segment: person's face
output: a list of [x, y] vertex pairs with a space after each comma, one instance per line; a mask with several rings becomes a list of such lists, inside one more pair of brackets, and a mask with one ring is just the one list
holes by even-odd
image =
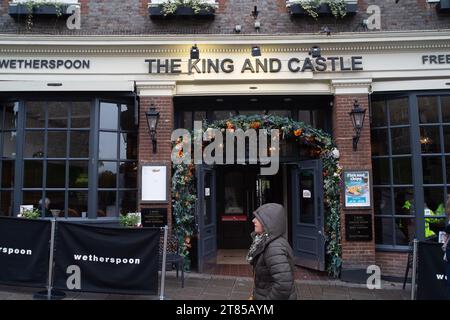
[[254, 232], [258, 234], [262, 234], [264, 230], [263, 226], [256, 217], [252, 221], [254, 225]]

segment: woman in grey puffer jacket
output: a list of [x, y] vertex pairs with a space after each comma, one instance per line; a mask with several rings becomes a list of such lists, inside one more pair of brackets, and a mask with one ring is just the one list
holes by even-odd
[[253, 265], [255, 280], [253, 294], [253, 299], [258, 300], [296, 300], [297, 298], [294, 280], [294, 267], [292, 250], [287, 240], [286, 233], [286, 221], [283, 206], [273, 203], [268, 203], [258, 208], [254, 213], [255, 217], [253, 221], [256, 230], [251, 234], [254, 239], [247, 256], [247, 261]]

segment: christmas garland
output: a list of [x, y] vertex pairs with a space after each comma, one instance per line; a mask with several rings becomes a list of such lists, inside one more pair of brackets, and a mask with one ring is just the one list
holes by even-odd
[[[331, 276], [338, 277], [340, 273], [341, 263], [340, 214], [340, 201], [341, 173], [342, 169], [339, 165], [339, 153], [330, 135], [319, 129], [314, 128], [302, 122], [298, 122], [288, 118], [270, 115], [255, 115], [251, 116], [238, 116], [225, 120], [218, 121], [211, 124], [204, 122], [203, 127], [204, 132], [210, 128], [223, 131], [241, 129], [245, 131], [249, 129], [266, 129], [269, 136], [272, 129], [278, 129], [280, 133], [280, 138], [296, 142], [309, 148], [312, 156], [317, 158], [321, 158], [323, 163], [324, 198], [326, 214], [326, 223], [325, 228], [327, 255], [327, 271]], [[196, 196], [194, 172], [194, 165], [179, 164], [173, 166], [174, 171], [172, 181], [174, 230], [178, 238], [181, 251], [186, 260], [186, 265], [190, 266], [189, 255], [190, 241], [195, 229], [195, 208]], [[184, 156], [181, 148], [178, 152], [179, 157]]]

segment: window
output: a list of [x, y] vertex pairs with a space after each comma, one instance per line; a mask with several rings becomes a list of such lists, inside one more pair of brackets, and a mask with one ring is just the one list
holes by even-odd
[[415, 231], [414, 190], [412, 175], [412, 158], [410, 144], [409, 105], [407, 96], [399, 98], [375, 100], [372, 104], [372, 130], [371, 134], [372, 144], [372, 160], [374, 184], [374, 193], [376, 241], [377, 245], [406, 246], [413, 238]]
[[80, 102], [60, 101], [26, 101], [24, 105], [25, 115], [25, 128], [24, 132], [23, 159], [22, 204], [31, 205], [38, 207], [41, 199], [49, 198], [50, 202], [49, 209], [53, 215], [61, 217], [86, 217], [88, 209], [88, 174], [89, 170], [91, 101]]
[[100, 125], [99, 136], [98, 163], [98, 209], [97, 213], [98, 217], [112, 217], [116, 216], [120, 213], [135, 212], [137, 209], [137, 160], [138, 156], [137, 147], [137, 128], [134, 115], [135, 114], [134, 105], [102, 101], [100, 104]]
[[373, 98], [371, 109], [371, 120], [372, 158], [374, 185], [374, 198], [376, 221], [376, 243], [381, 247], [389, 246], [394, 247], [408, 245], [415, 235], [420, 239], [437, 240], [439, 232], [443, 230], [446, 221], [445, 212], [445, 203], [450, 190], [450, 149], [449, 145], [450, 137], [450, 96], [433, 94], [410, 94], [404, 97], [386, 96]]
[[16, 148], [17, 126], [19, 106], [18, 102], [10, 102], [6, 103], [0, 104], [0, 148], [1, 152], [0, 171], [0, 179], [1, 183], [0, 190], [0, 215], [5, 216], [12, 216], [13, 212], [13, 201], [16, 158]]

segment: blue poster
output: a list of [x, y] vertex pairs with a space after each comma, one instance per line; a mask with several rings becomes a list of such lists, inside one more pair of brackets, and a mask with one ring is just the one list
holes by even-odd
[[370, 176], [369, 171], [345, 171], [344, 174], [345, 196], [345, 207], [352, 207], [356, 208], [371, 207], [370, 180], [369, 182]]

